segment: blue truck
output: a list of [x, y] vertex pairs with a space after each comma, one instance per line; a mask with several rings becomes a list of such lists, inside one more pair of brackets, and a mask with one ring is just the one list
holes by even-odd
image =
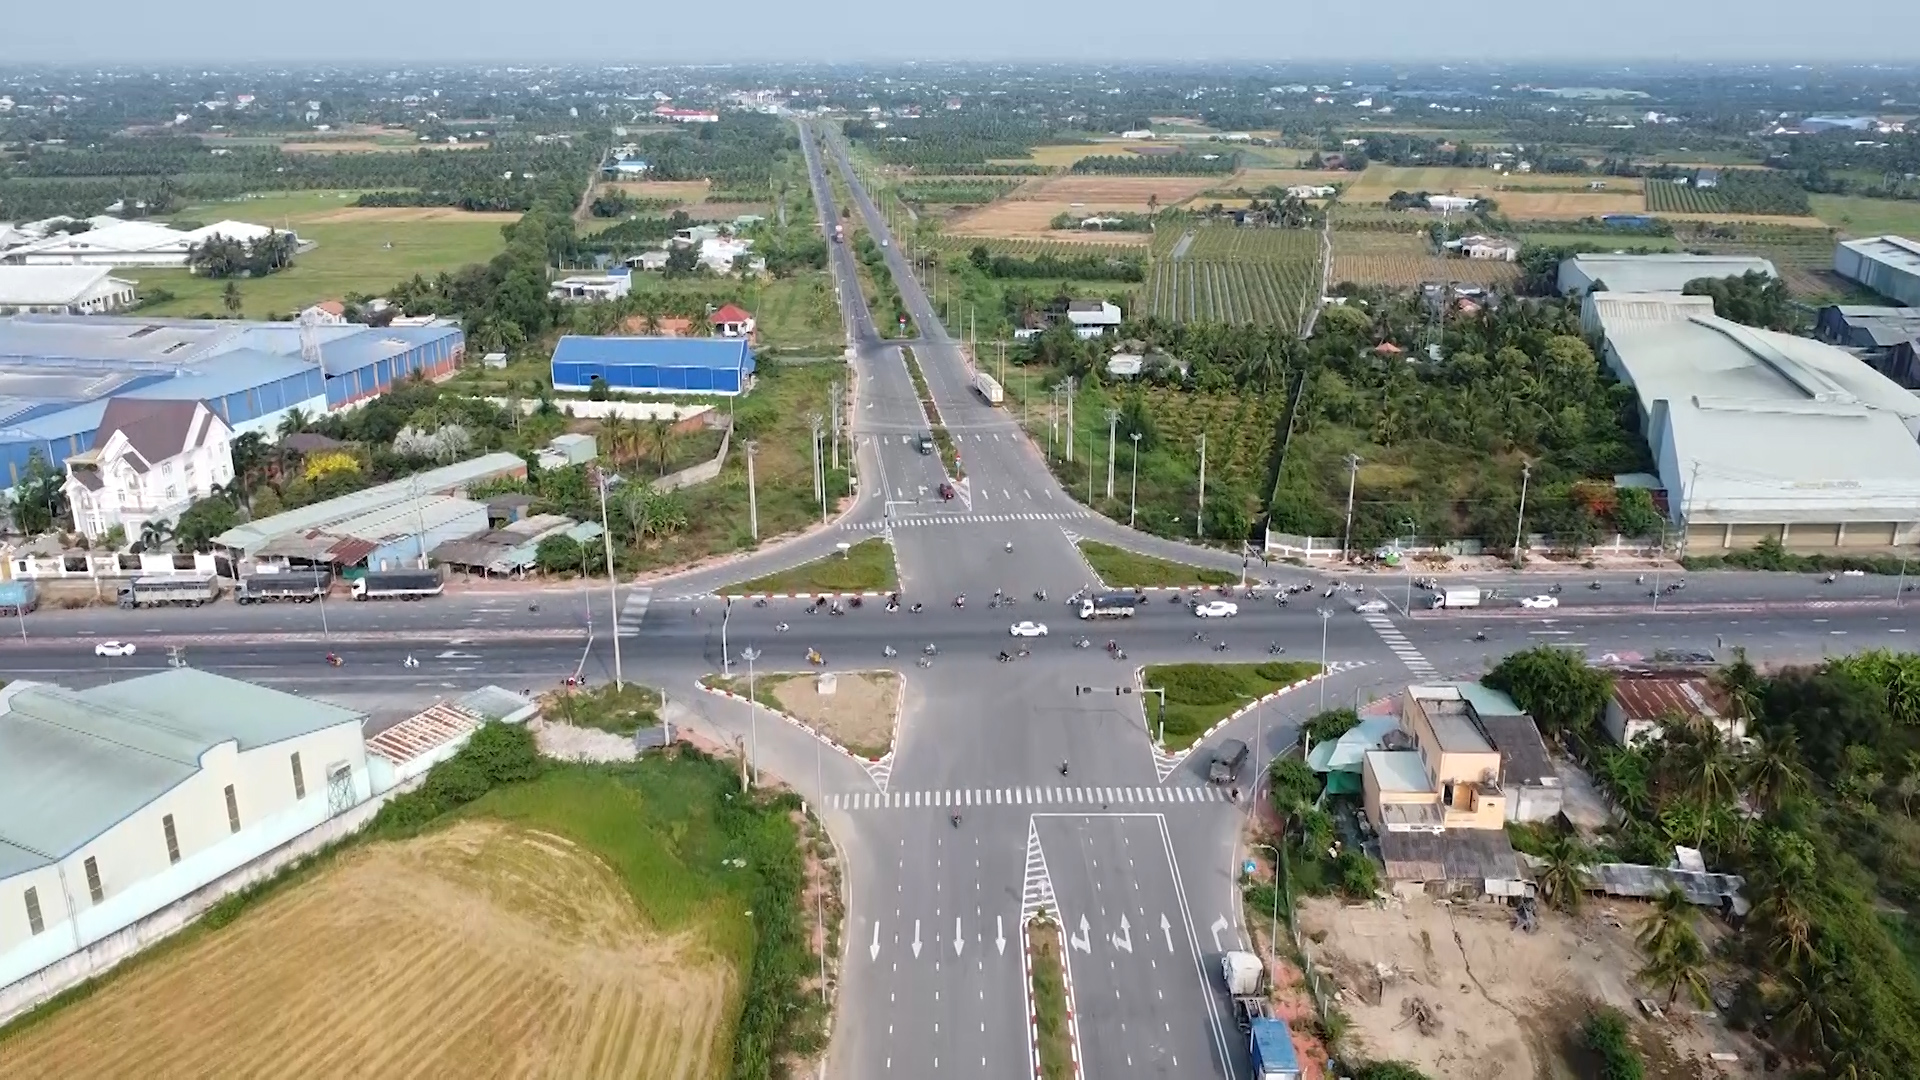
[[1250, 1024], [1250, 1053], [1254, 1076], [1260, 1080], [1298, 1080], [1302, 1075], [1289, 1030], [1284, 1020], [1276, 1017], [1254, 1017]]
[[21, 616], [34, 610], [38, 601], [37, 586], [33, 581], [14, 581], [0, 582], [0, 615], [11, 616]]

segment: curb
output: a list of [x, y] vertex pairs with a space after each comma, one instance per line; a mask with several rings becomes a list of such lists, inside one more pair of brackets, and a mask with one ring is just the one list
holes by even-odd
[[832, 599], [871, 598], [884, 598], [892, 594], [887, 592], [873, 591], [857, 592], [787, 593], [716, 593], [712, 595], [732, 600], [794, 600], [805, 599], [810, 600], [823, 597]]
[[[703, 680], [696, 680], [696, 688], [706, 693], [755, 706], [804, 731], [862, 766], [881, 763], [891, 758], [894, 752], [891, 748], [886, 754], [871, 758], [855, 753], [824, 733], [797, 718], [762, 703], [753, 702], [745, 696], [728, 691], [706, 686]], [[897, 739], [899, 718], [895, 718], [895, 735]], [[904, 692], [904, 676], [902, 676], [902, 692]], [[853, 675], [859, 672], [846, 672]]]
[[1080, 1060], [1076, 1010], [1069, 966], [1066, 954], [1070, 947], [1065, 940], [1065, 925], [1056, 919], [1036, 916], [1021, 922], [1021, 939], [1024, 973], [1029, 1004], [1029, 1027], [1031, 1058], [1036, 1080], [1045, 1080], [1041, 1065], [1041, 1052], [1037, 1010], [1033, 986], [1034, 966], [1033, 950], [1029, 934], [1030, 925], [1036, 921], [1043, 921], [1053, 925], [1063, 938], [1059, 961], [1066, 1004], [1066, 1018], [1073, 1078], [1083, 1077], [1082, 1065]]
[[1418, 621], [1473, 618], [1512, 619], [1534, 618], [1550, 620], [1585, 617], [1611, 617], [1677, 614], [1739, 614], [1781, 612], [1891, 610], [1905, 606], [1895, 600], [1870, 598], [1808, 601], [1779, 601], [1673, 604], [1663, 603], [1657, 614], [1650, 605], [1599, 605], [1564, 607], [1549, 609], [1504, 608], [1490, 609], [1481, 608], [1452, 610], [1417, 608], [1403, 617]]
[[[1325, 671], [1273, 691], [1243, 706], [1220, 720], [1196, 737], [1191, 745], [1176, 755], [1169, 755], [1176, 765], [1223, 728], [1270, 702], [1292, 692], [1329, 677], [1364, 665], [1363, 661], [1352, 668], [1343, 668], [1338, 671]], [[1136, 686], [1144, 688], [1144, 666], [1136, 669]], [[1155, 747], [1161, 754], [1166, 755], [1166, 751]], [[1144, 710], [1144, 694], [1142, 700]]]

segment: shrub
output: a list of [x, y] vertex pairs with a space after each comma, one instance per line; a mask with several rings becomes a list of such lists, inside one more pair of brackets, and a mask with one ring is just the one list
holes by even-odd
[[1583, 1038], [1586, 1046], [1601, 1058], [1599, 1080], [1643, 1080], [1645, 1069], [1642, 1058], [1629, 1040], [1629, 1028], [1627, 1018], [1617, 1009], [1602, 1007], [1589, 1018], [1583, 1030]]

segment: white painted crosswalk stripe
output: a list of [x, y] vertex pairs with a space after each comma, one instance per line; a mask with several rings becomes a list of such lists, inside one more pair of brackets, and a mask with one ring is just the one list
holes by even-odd
[[1104, 807], [1149, 803], [1218, 803], [1228, 801], [1226, 793], [1218, 788], [1181, 785], [1166, 787], [1083, 787], [1061, 788], [961, 789], [928, 791], [843, 793], [831, 795], [828, 802], [833, 808], [847, 810], [868, 810], [995, 805], [1098, 805]]
[[964, 526], [973, 525], [1077, 520], [1091, 516], [1085, 510], [1063, 512], [1022, 512], [1008, 513], [901, 515], [890, 520], [846, 523], [839, 526], [840, 531], [869, 532], [887, 529]]
[[617, 630], [618, 635], [624, 637], [632, 637], [638, 634], [643, 620], [652, 598], [652, 588], [638, 588], [629, 591], [621, 607]]

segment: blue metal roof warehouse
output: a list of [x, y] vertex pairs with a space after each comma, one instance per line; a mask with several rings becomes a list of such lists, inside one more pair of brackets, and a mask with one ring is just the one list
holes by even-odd
[[553, 384], [557, 390], [589, 391], [596, 376], [604, 380], [610, 390], [664, 393], [739, 394], [745, 390], [756, 364], [749, 342], [743, 338], [594, 337], [569, 335], [559, 339], [551, 363]]
[[57, 467], [68, 457], [91, 448], [106, 401], [115, 396], [170, 400], [203, 400], [238, 432], [259, 431], [272, 438], [282, 416], [295, 407], [315, 416], [377, 395], [412, 373], [435, 375], [455, 369], [465, 349], [462, 330], [452, 323], [380, 328], [352, 325], [315, 327], [322, 362], [316, 367], [301, 356], [300, 328], [296, 324], [124, 317], [24, 315], [0, 318], [0, 489], [13, 487], [35, 449]]

